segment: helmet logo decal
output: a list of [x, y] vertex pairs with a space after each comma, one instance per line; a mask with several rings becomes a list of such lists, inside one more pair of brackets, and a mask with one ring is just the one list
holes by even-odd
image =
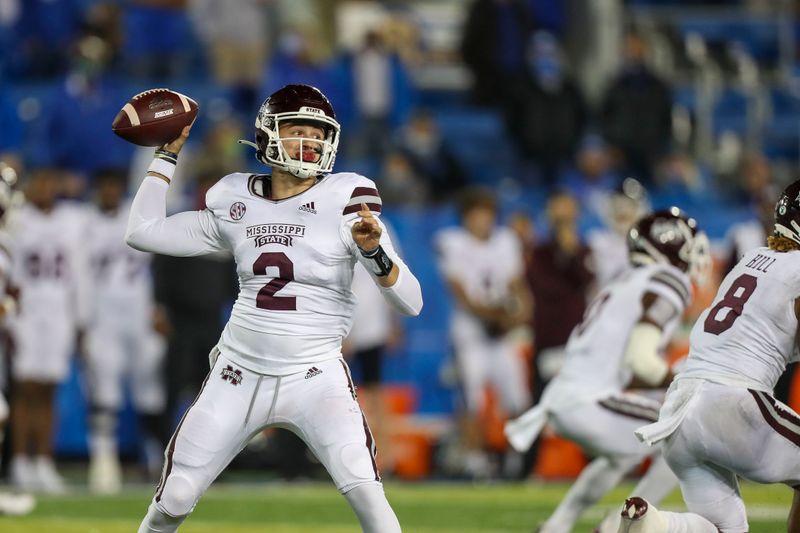
[[302, 106], [299, 111], [302, 113], [309, 113], [314, 114], [325, 115], [324, 111], [318, 108], [306, 106]]
[[780, 215], [785, 215], [787, 210], [785, 205], [781, 204], [778, 210]]
[[658, 220], [653, 223], [650, 233], [653, 239], [663, 243], [668, 243], [680, 238], [680, 234], [677, 222], [670, 220]]

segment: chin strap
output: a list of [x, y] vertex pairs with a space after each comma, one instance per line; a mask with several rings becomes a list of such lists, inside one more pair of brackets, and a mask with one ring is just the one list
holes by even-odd
[[237, 143], [242, 144], [252, 147], [256, 150], [255, 156], [257, 160], [263, 164], [268, 165], [270, 164], [266, 160], [264, 152], [260, 150], [257, 144], [250, 141], [240, 139]]

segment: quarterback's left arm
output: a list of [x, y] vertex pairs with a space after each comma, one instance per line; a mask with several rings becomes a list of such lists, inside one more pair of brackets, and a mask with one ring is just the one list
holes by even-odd
[[357, 258], [372, 275], [387, 302], [400, 313], [411, 316], [417, 316], [421, 311], [423, 303], [421, 289], [419, 282], [407, 266], [399, 257], [382, 225], [365, 204], [362, 204], [361, 209], [358, 213], [359, 218], [354, 222], [350, 228], [352, 238], [358, 249]]

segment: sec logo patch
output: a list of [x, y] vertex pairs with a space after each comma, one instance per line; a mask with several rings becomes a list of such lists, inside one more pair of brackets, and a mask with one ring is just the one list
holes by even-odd
[[240, 202], [236, 202], [231, 205], [229, 213], [232, 219], [237, 221], [242, 219], [246, 212], [246, 207], [244, 203]]

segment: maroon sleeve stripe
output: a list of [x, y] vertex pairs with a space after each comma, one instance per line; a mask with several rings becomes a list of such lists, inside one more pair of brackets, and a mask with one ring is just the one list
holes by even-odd
[[[349, 206], [345, 207], [343, 211], [343, 215], [352, 214], [350, 213], [355, 213], [361, 210], [361, 205], [359, 204]], [[369, 210], [377, 213], [381, 213], [381, 204], [371, 203], [366, 203]]]
[[364, 187], [355, 187], [351, 195], [351, 199], [358, 196], [379, 196], [378, 190], [374, 188]]
[[666, 287], [672, 290], [678, 297], [681, 302], [685, 305], [687, 304], [690, 298], [690, 295], [682, 284], [677, 284], [673, 281], [671, 281], [667, 278], [653, 277], [650, 281], [655, 284]]

